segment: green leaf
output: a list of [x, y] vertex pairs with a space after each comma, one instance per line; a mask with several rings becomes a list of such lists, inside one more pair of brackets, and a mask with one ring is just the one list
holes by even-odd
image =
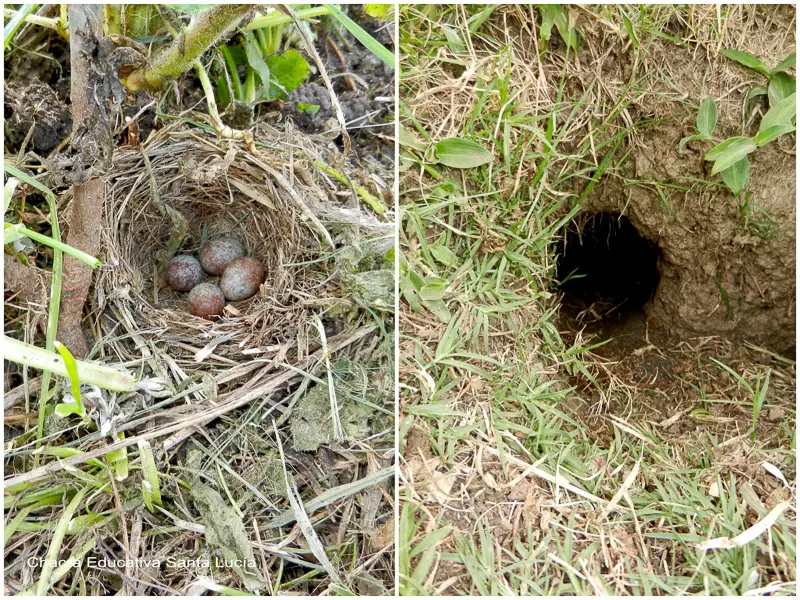
[[54, 341], [54, 346], [62, 358], [70, 381], [72, 394], [75, 399], [75, 404], [80, 414], [83, 414], [80, 392], [80, 382], [77, 365], [75, 360], [68, 348], [58, 341]]
[[455, 28], [445, 24], [440, 24], [443, 30], [448, 43], [452, 51], [456, 54], [464, 53], [466, 51], [466, 47], [463, 42], [458, 32]]
[[788, 70], [788, 69], [795, 68], [796, 64], [796, 52], [792, 52], [791, 54], [784, 59], [774, 68], [772, 72], [775, 73]]
[[[258, 75], [261, 80], [265, 94], [270, 88], [270, 69], [263, 57], [255, 36], [252, 32], [246, 31], [243, 34], [245, 45], [245, 52], [248, 64]], [[234, 72], [232, 76], [237, 75]]]
[[26, 229], [23, 223], [12, 224], [5, 221], [4, 228], [3, 244], [5, 245], [10, 244], [26, 236], [22, 232]]
[[361, 43], [376, 56], [389, 66], [395, 68], [395, 55], [356, 23], [341, 11], [339, 7], [333, 4], [325, 5], [331, 14]]
[[749, 177], [750, 161], [746, 156], [731, 166], [720, 173], [723, 180], [735, 196], [739, 196], [743, 190]]
[[796, 113], [796, 93], [793, 93], [776, 104], [769, 109], [762, 119], [759, 128], [759, 132], [764, 131], [774, 126], [790, 124]]
[[469, 29], [470, 33], [476, 33], [497, 7], [495, 4], [489, 4], [479, 13], [473, 15], [468, 20]]
[[696, 123], [698, 131], [708, 137], [711, 137], [718, 120], [718, 113], [716, 104], [712, 96], [708, 96], [702, 103], [698, 112]]
[[472, 141], [459, 138], [448, 138], [438, 142], [434, 147], [435, 157], [438, 163], [455, 168], [471, 168], [492, 162], [495, 159], [493, 154], [478, 144]]
[[430, 311], [438, 317], [442, 322], [447, 323], [451, 320], [451, 316], [450, 312], [445, 303], [441, 300], [436, 300], [432, 301], [427, 301], [426, 304]]
[[422, 142], [418, 140], [414, 133], [403, 125], [399, 125], [399, 142], [401, 146], [407, 146], [419, 151], [425, 151], [425, 146]]
[[[121, 447], [107, 454], [106, 458], [112, 467], [117, 481], [124, 481], [129, 476], [129, 464], [127, 454], [127, 447]], [[116, 435], [117, 440], [121, 441], [125, 439], [124, 432], [118, 432]]]
[[415, 290], [408, 277], [402, 276], [399, 279], [399, 286], [404, 298], [413, 311], [420, 312], [422, 311], [422, 304], [419, 302], [417, 290]]
[[445, 295], [449, 282], [441, 278], [431, 277], [432, 278], [427, 278], [426, 283], [420, 290], [420, 297], [426, 301], [432, 301], [441, 300]]
[[555, 23], [555, 5], [539, 5], [539, 8], [542, 21], [540, 28], [540, 36], [546, 43], [550, 40], [552, 28]]
[[726, 49], [721, 52], [724, 56], [737, 62], [766, 76], [770, 76], [771, 72], [767, 65], [756, 57], [748, 53], [731, 49]]
[[797, 129], [792, 123], [787, 124], [777, 125], [762, 131], [760, 130], [754, 139], [758, 147], [762, 147], [781, 135], [793, 132]]
[[408, 269], [408, 276], [409, 280], [416, 291], [420, 291], [425, 284], [425, 279], [412, 270]]
[[448, 267], [456, 263], [458, 259], [455, 253], [445, 246], [436, 245], [438, 246], [431, 246], [430, 251], [436, 260]]
[[779, 72], [772, 77], [768, 85], [768, 89], [769, 103], [770, 107], [774, 106], [784, 99], [792, 94], [796, 92], [796, 80], [784, 72]]
[[745, 108], [750, 100], [755, 97], [760, 96], [767, 95], [768, 91], [766, 86], [755, 86], [750, 89], [746, 95], [745, 100]]
[[710, 160], [709, 155], [716, 150], [728, 142], [730, 142], [715, 155], [714, 161], [714, 166], [712, 170], [712, 175], [720, 172], [728, 168], [756, 149], [756, 144], [754, 140], [750, 138], [731, 138], [731, 140], [727, 140], [710, 151], [706, 156], [706, 160]]
[[732, 144], [737, 141], [749, 139], [749, 138], [738, 136], [729, 138], [720, 143], [707, 152], [705, 160], [713, 162]]
[[269, 95], [271, 99], [283, 97], [304, 83], [310, 74], [310, 68], [306, 60], [298, 51], [291, 49], [280, 55], [274, 55], [267, 57], [266, 62], [271, 72], [272, 82], [270, 89]]
[[298, 102], [297, 107], [302, 112], [308, 113], [312, 115], [316, 115], [320, 109], [320, 105], [310, 104]]
[[363, 7], [366, 14], [374, 18], [385, 21], [394, 19], [394, 4], [364, 4]]
[[569, 15], [569, 9], [562, 5], [550, 5], [555, 7], [555, 24], [562, 38], [566, 45], [576, 51], [577, 51], [577, 42], [578, 44], [577, 32], [570, 22]]
[[85, 417], [82, 407], [79, 407], [76, 403], [71, 401], [74, 398], [70, 396], [60, 403], [55, 406], [55, 413], [62, 418], [66, 418], [74, 414]]
[[619, 8], [621, 13], [623, 21], [623, 25], [628, 35], [632, 42], [634, 49], [638, 49], [639, 45], [639, 40], [634, 25], [632, 21], [627, 14], [623, 6], [621, 4]]
[[711, 141], [711, 137], [704, 135], [693, 135], [682, 138], [679, 144], [679, 150], [682, 150], [688, 142], [695, 141]]

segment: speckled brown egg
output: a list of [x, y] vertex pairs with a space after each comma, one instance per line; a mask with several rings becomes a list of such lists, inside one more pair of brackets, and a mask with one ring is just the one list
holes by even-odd
[[226, 299], [233, 301], [243, 300], [251, 297], [258, 291], [260, 285], [264, 279], [264, 269], [260, 262], [256, 259], [252, 257], [244, 257], [238, 259], [230, 264], [225, 270], [220, 281], [220, 287]]
[[211, 275], [222, 275], [227, 266], [236, 260], [244, 256], [245, 251], [241, 242], [235, 237], [226, 236], [210, 240], [201, 247], [199, 254], [199, 260], [204, 270]]
[[201, 317], [210, 320], [214, 317], [222, 315], [225, 304], [225, 298], [221, 290], [217, 285], [209, 283], [201, 283], [193, 288], [189, 294], [188, 299], [189, 311], [192, 315]]
[[165, 273], [165, 277], [169, 286], [176, 291], [181, 292], [188, 292], [202, 281], [203, 270], [198, 260], [191, 256], [185, 255], [179, 255], [170, 260]]

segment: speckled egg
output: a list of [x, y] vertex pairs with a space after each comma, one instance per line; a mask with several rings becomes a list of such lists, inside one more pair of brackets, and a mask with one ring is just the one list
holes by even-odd
[[236, 260], [244, 256], [245, 250], [241, 242], [235, 237], [226, 236], [213, 239], [205, 243], [201, 248], [199, 254], [199, 260], [204, 270], [211, 275], [222, 275], [227, 266]]
[[214, 317], [222, 315], [225, 304], [225, 298], [221, 290], [217, 285], [209, 283], [201, 283], [193, 288], [189, 294], [188, 299], [189, 311], [192, 315], [201, 317], [210, 320]]
[[179, 255], [170, 260], [165, 273], [165, 277], [169, 286], [176, 291], [181, 292], [187, 292], [196, 286], [201, 282], [203, 275], [203, 270], [198, 260], [191, 256], [185, 255]]
[[264, 279], [265, 271], [259, 260], [252, 257], [244, 257], [238, 259], [230, 264], [225, 270], [220, 281], [220, 286], [225, 298], [231, 301], [243, 300], [251, 297], [258, 291], [260, 285]]

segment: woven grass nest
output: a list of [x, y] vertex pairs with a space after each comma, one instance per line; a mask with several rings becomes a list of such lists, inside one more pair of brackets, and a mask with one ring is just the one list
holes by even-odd
[[[355, 261], [376, 259], [392, 245], [392, 225], [380, 220], [368, 208], [353, 203], [351, 190], [312, 163], [328, 164], [317, 141], [297, 132], [268, 130], [269, 147], [219, 139], [174, 126], [155, 133], [140, 147], [128, 146], [117, 150], [107, 192], [103, 246], [105, 267], [97, 277], [96, 296], [100, 338], [132, 337], [137, 345], [167, 342], [171, 358], [212, 356], [226, 364], [277, 347], [295, 346], [294, 358], [304, 357], [303, 333], [314, 327], [311, 321], [343, 295], [340, 277], [342, 251]], [[164, 282], [163, 267], [174, 253], [196, 253], [204, 240], [222, 234], [233, 234], [245, 244], [247, 254], [261, 260], [267, 274], [258, 294], [245, 301], [229, 303], [222, 318], [214, 323], [189, 314], [186, 295], [172, 291]], [[347, 174], [348, 166], [338, 168]]]

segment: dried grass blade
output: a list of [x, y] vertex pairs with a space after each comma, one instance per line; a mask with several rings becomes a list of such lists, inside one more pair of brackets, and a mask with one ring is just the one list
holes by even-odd
[[[355, 494], [369, 488], [394, 475], [395, 471], [395, 466], [390, 466], [366, 476], [356, 481], [331, 488], [324, 492], [305, 504], [306, 511], [313, 512], [331, 504], [341, 499]], [[280, 527], [288, 524], [294, 521], [294, 512], [291, 510], [287, 510], [270, 520], [267, 524], [268, 527]]]
[[330, 361], [330, 354], [327, 347], [327, 339], [323, 325], [319, 317], [315, 317], [314, 323], [318, 330], [320, 338], [322, 353], [322, 359], [326, 367], [328, 383], [328, 389], [331, 407], [331, 418], [333, 422], [333, 435], [335, 440], [339, 442], [344, 441], [344, 435], [335, 388], [332, 368]]
[[735, 537], [721, 537], [710, 539], [697, 545], [698, 548], [703, 550], [718, 549], [732, 549], [739, 548], [751, 542], [771, 528], [781, 516], [786, 509], [791, 507], [792, 502], [781, 502], [772, 509], [768, 515]]
[[343, 586], [341, 577], [325, 553], [325, 549], [316, 532], [304, 508], [296, 486], [287, 468], [279, 432], [273, 418], [273, 427], [277, 442], [285, 478], [287, 495], [297, 522], [312, 552], [335, 584]]
[[327, 230], [318, 218], [308, 207], [303, 201], [287, 179], [280, 173], [265, 163], [253, 157], [251, 157], [259, 166], [277, 181], [280, 186], [288, 193], [293, 202], [305, 218], [312, 222], [317, 229], [323, 236], [331, 247], [335, 247], [332, 238]]

